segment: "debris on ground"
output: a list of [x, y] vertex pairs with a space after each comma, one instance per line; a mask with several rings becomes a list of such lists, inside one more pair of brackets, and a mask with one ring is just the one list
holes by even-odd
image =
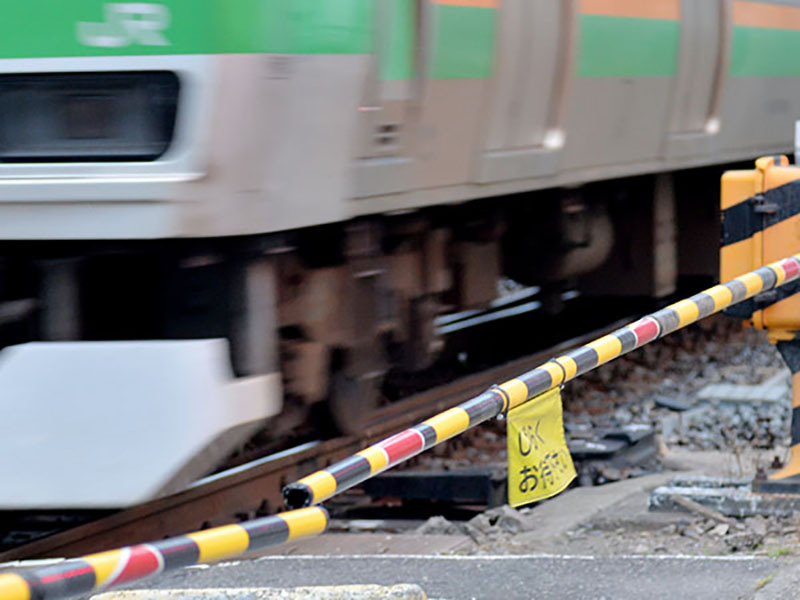
[[477, 545], [498, 541], [509, 538], [531, 528], [531, 523], [525, 519], [524, 514], [510, 506], [504, 505], [486, 511], [465, 522], [452, 522], [440, 516], [431, 517], [413, 532], [420, 535], [466, 535]]

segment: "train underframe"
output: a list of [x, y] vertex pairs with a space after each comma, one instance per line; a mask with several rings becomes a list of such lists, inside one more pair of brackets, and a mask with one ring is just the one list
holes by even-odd
[[485, 307], [498, 297], [498, 283], [503, 277], [524, 286], [539, 286], [546, 308], [557, 313], [562, 290], [577, 289], [581, 294], [664, 297], [675, 292], [679, 277], [696, 276], [705, 283], [717, 273], [718, 206], [718, 167], [471, 201], [464, 204], [362, 218], [348, 222], [267, 235], [232, 238], [120, 242], [6, 242], [0, 251], [0, 341], [3, 347], [33, 341], [66, 341], [228, 339], [232, 371], [239, 377], [281, 372], [285, 408], [269, 426], [277, 435], [307, 421], [311, 412], [324, 406], [336, 430], [347, 432], [360, 428], [381, 397], [381, 385], [389, 369], [412, 375], [432, 365], [444, 346], [433, 319], [444, 314]]

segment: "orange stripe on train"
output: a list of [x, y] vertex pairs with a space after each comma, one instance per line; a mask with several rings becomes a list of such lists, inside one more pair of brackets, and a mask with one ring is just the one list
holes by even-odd
[[432, 0], [435, 4], [467, 7], [490, 8], [498, 8], [500, 0]]
[[733, 25], [781, 29], [800, 30], [800, 8], [791, 6], [759, 3], [742, 0], [737, 0], [734, 4]]
[[671, 20], [681, 20], [681, 7], [680, 0], [581, 0], [580, 9], [582, 14], [593, 15], [625, 17]]

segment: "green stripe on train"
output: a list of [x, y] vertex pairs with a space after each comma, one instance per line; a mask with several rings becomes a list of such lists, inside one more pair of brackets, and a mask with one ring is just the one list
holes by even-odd
[[434, 79], [452, 79], [485, 78], [491, 76], [494, 62], [497, 10], [490, 8], [435, 4], [433, 13], [435, 46], [432, 54], [431, 75]]
[[387, 34], [380, 42], [383, 46], [379, 50], [381, 59], [380, 72], [381, 79], [388, 80], [408, 80], [416, 77], [416, 50], [417, 4], [416, 0], [389, 0], [386, 6], [387, 10], [386, 14], [381, 16], [386, 20]]
[[[493, 68], [496, 34], [496, 9], [489, 8], [431, 4], [433, 23], [432, 29], [434, 44], [431, 55], [430, 76], [435, 79], [476, 79], [490, 77]], [[388, 25], [387, 34], [379, 51], [381, 58], [381, 78], [387, 80], [406, 80], [416, 77], [415, 57], [417, 17], [417, 0], [389, 0], [384, 18]]]
[[680, 36], [680, 21], [669, 20], [593, 15], [582, 15], [580, 19], [581, 33], [578, 73], [580, 77], [670, 77], [675, 75], [677, 71]]
[[372, 52], [372, 0], [164, 0], [144, 3], [106, 2], [99, 0], [23, 0], [4, 3], [0, 12], [0, 58], [20, 58], [238, 53], [337, 54], [363, 54]]
[[800, 76], [800, 31], [742, 26], [734, 26], [733, 32], [730, 74], [735, 77], [791, 77]]

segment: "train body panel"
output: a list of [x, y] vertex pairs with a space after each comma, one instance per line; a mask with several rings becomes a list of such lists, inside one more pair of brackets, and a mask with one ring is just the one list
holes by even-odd
[[182, 207], [182, 236], [246, 235], [342, 221], [348, 217], [344, 199], [350, 194], [349, 167], [356, 150], [358, 112], [351, 108], [357, 106], [369, 60], [362, 56], [341, 55], [289, 57], [248, 55], [225, 55], [218, 60], [220, 84], [215, 102], [218, 108], [214, 122], [206, 176], [176, 190], [178, 204]]
[[[150, 12], [135, 15], [131, 3], [84, 1], [73, 6], [54, 24], [43, 25], [23, 43], [1, 47], [3, 73], [28, 73], [167, 70], [179, 73], [181, 86], [174, 138], [164, 156], [147, 162], [15, 163], [0, 165], [0, 211], [6, 213], [0, 233], [3, 239], [31, 239], [38, 235], [23, 223], [26, 209], [36, 213], [40, 239], [156, 238], [249, 235], [342, 221], [355, 216], [612, 178], [731, 161], [790, 147], [790, 122], [800, 111], [800, 85], [790, 56], [798, 37], [800, 3], [657, 1], [644, 4], [615, 0], [576, 0], [560, 2], [446, 2], [339, 0], [325, 7], [309, 0], [301, 8], [283, 9], [275, 2], [241, 2], [225, 19], [214, 21], [223, 6], [213, 3], [200, 12], [181, 1], [142, 3]], [[92, 202], [108, 223], [105, 235], [85, 219], [86, 205], [78, 201]], [[35, 18], [35, 3], [13, 15], [21, 21]], [[125, 40], [116, 38], [131, 23], [139, 23]], [[50, 200], [47, 206], [20, 208], [36, 201]], [[762, 119], [742, 118], [756, 110]], [[63, 58], [40, 57], [58, 51]]]
[[[800, 2], [707, 2], [668, 0], [640, 3], [585, 0], [572, 2], [505, 2], [499, 9], [495, 66], [485, 86], [475, 82], [470, 93], [482, 96], [477, 108], [468, 101], [441, 117], [438, 128], [417, 124], [418, 145], [379, 160], [369, 159], [355, 165], [356, 215], [556, 187], [637, 174], [663, 172], [743, 160], [755, 154], [791, 147], [791, 122], [800, 112], [797, 101], [800, 85], [792, 72], [793, 21], [800, 15]], [[471, 120], [486, 121], [476, 141], [470, 173], [459, 178], [451, 156], [426, 139], [440, 130], [462, 130], [449, 149], [457, 152], [472, 130]], [[426, 189], [425, 172], [451, 173], [437, 177], [435, 189]], [[443, 97], [445, 84], [434, 94], [420, 96], [422, 113], [432, 96]], [[786, 20], [776, 33], [773, 12], [777, 6]], [[777, 51], [774, 66], [765, 59], [770, 47]], [[405, 137], [415, 138], [413, 121]], [[434, 80], [423, 84], [433, 90]]]
[[227, 455], [246, 431], [252, 432], [262, 420], [281, 411], [280, 384], [277, 375], [236, 381], [230, 372], [225, 344], [220, 339], [162, 342], [27, 344], [0, 353], [0, 384], [2, 388], [0, 432], [5, 449], [0, 455], [0, 473], [7, 481], [0, 492], [0, 505], [3, 509], [112, 508], [127, 506], [182, 489], [211, 469]]

